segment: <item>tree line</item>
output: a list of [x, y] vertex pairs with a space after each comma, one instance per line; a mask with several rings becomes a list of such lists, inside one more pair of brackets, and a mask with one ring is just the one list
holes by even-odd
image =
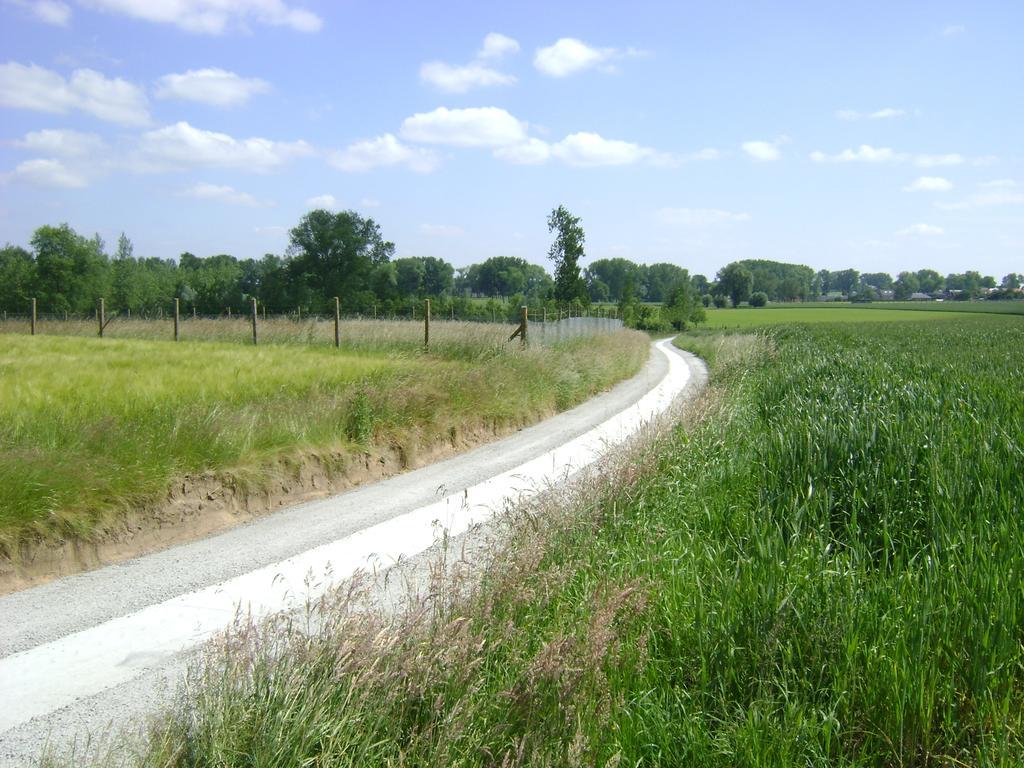
[[[471, 300], [480, 297], [501, 298], [516, 311], [520, 303], [586, 306], [595, 300], [628, 306], [668, 300], [677, 285], [691, 285], [687, 271], [673, 264], [636, 265], [624, 260], [598, 260], [584, 273], [578, 263], [584, 256], [585, 234], [579, 219], [559, 205], [547, 220], [554, 238], [549, 254], [554, 274], [519, 257], [497, 256], [459, 269], [437, 257], [394, 257], [395, 245], [384, 238], [377, 223], [354, 212], [310, 211], [289, 233], [289, 246], [283, 255], [269, 253], [260, 258], [239, 259], [227, 253], [202, 257], [184, 251], [176, 260], [135, 256], [133, 243], [123, 232], [111, 254], [100, 236], [85, 237], [66, 224], [40, 226], [33, 234], [27, 248], [9, 244], [0, 250], [0, 310], [23, 314], [34, 297], [42, 313], [84, 315], [94, 312], [98, 297], [104, 297], [108, 311], [142, 315], [168, 311], [177, 297], [184, 311], [207, 315], [246, 311], [253, 298], [270, 313], [332, 311], [335, 295], [348, 313], [399, 314], [428, 296], [462, 317], [493, 314], [494, 308]], [[620, 286], [618, 274], [624, 264], [629, 275]]]
[[137, 257], [131, 240], [122, 233], [112, 255], [98, 235], [88, 239], [66, 224], [41, 226], [34, 232], [28, 248], [9, 244], [0, 250], [0, 309], [22, 314], [34, 296], [42, 313], [90, 314], [101, 295], [110, 311], [144, 314], [168, 310], [177, 296], [184, 310], [206, 315], [245, 311], [254, 297], [269, 313], [332, 311], [335, 295], [348, 313], [399, 314], [426, 297], [442, 301], [439, 308], [468, 318], [489, 311], [472, 297], [503, 297], [515, 309], [520, 302], [586, 305], [593, 302], [618, 304], [629, 323], [641, 328], [678, 327], [700, 320], [703, 306], [813, 300], [824, 296], [857, 300], [951, 294], [958, 298], [1018, 296], [1024, 275], [1009, 273], [999, 283], [974, 271], [944, 276], [929, 269], [897, 274], [815, 270], [808, 266], [764, 260], [741, 260], [724, 266], [712, 280], [671, 263], [639, 264], [624, 258], [598, 259], [582, 270], [585, 236], [580, 220], [559, 205], [548, 218], [548, 228], [554, 237], [549, 254], [554, 274], [519, 257], [498, 256], [458, 269], [437, 257], [394, 257], [395, 245], [383, 237], [377, 223], [354, 212], [310, 211], [289, 231], [289, 246], [284, 254], [242, 259], [223, 253], [202, 258], [185, 251], [177, 260]]

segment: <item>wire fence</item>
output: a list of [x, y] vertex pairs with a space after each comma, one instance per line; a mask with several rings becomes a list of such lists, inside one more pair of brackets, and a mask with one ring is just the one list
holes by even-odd
[[27, 313], [17, 314], [6, 311], [0, 312], [0, 333], [37, 335], [94, 336], [127, 339], [213, 341], [256, 344], [265, 343], [294, 343], [347, 345], [370, 344], [417, 344], [447, 343], [471, 338], [479, 342], [489, 339], [502, 346], [518, 339], [520, 344], [550, 345], [571, 339], [620, 330], [624, 325], [614, 308], [580, 308], [518, 307], [517, 321], [509, 320], [510, 311], [474, 312], [471, 319], [463, 319], [455, 311], [433, 314], [430, 299], [405, 313], [343, 313], [337, 301], [334, 314], [295, 312], [272, 314], [254, 301], [246, 314], [228, 309], [218, 315], [202, 314], [193, 309], [183, 312], [178, 301], [171, 312], [132, 313], [128, 311], [108, 313], [104, 301], [100, 299], [94, 312], [88, 315], [60, 312], [41, 312], [34, 301]]

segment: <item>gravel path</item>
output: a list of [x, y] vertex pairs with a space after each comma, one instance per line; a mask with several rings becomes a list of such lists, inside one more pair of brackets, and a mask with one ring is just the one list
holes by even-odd
[[380, 572], [402, 560], [413, 572], [442, 534], [460, 536], [505, 506], [563, 481], [632, 434], [679, 398], [697, 391], [706, 382], [706, 370], [698, 359], [659, 341], [640, 374], [572, 410], [510, 436], [449, 459], [338, 496], [289, 508], [215, 536], [0, 598], [0, 765], [30, 765], [47, 742], [63, 753], [72, 742], [137, 720], [163, 703], [201, 644], [229, 624], [239, 608], [257, 615], [292, 609], [362, 569]]

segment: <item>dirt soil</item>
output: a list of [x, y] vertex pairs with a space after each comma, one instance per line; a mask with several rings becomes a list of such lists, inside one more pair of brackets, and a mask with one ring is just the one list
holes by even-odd
[[111, 564], [208, 536], [266, 515], [278, 509], [341, 493], [355, 486], [374, 482], [409, 469], [419, 468], [505, 436], [528, 424], [502, 427], [481, 423], [460, 429], [451, 429], [444, 440], [424, 444], [375, 446], [361, 453], [339, 450], [307, 454], [260, 468], [263, 481], [251, 488], [230, 471], [183, 476], [172, 483], [164, 500], [146, 509], [129, 510], [118, 527], [97, 540], [34, 541], [22, 544], [15, 558], [0, 556], [0, 596], [59, 578]]

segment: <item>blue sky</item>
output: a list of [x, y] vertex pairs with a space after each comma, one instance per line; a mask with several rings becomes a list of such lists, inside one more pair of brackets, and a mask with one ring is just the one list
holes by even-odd
[[183, 251], [251, 257], [285, 252], [288, 231], [310, 207], [350, 208], [375, 219], [400, 256], [434, 255], [460, 266], [495, 255], [515, 255], [543, 264], [550, 241], [545, 216], [560, 203], [583, 219], [589, 259], [620, 256], [647, 263], [669, 261], [709, 276], [735, 258], [764, 258], [865, 271], [931, 268], [941, 271], [1024, 272], [1024, 44], [1024, 4], [1017, 2], [528, 2], [303, 2], [299, 0], [0, 0], [0, 240], [24, 245], [39, 224], [67, 222], [84, 234], [98, 232], [112, 248], [122, 230], [133, 239], [136, 255], [174, 257]]

